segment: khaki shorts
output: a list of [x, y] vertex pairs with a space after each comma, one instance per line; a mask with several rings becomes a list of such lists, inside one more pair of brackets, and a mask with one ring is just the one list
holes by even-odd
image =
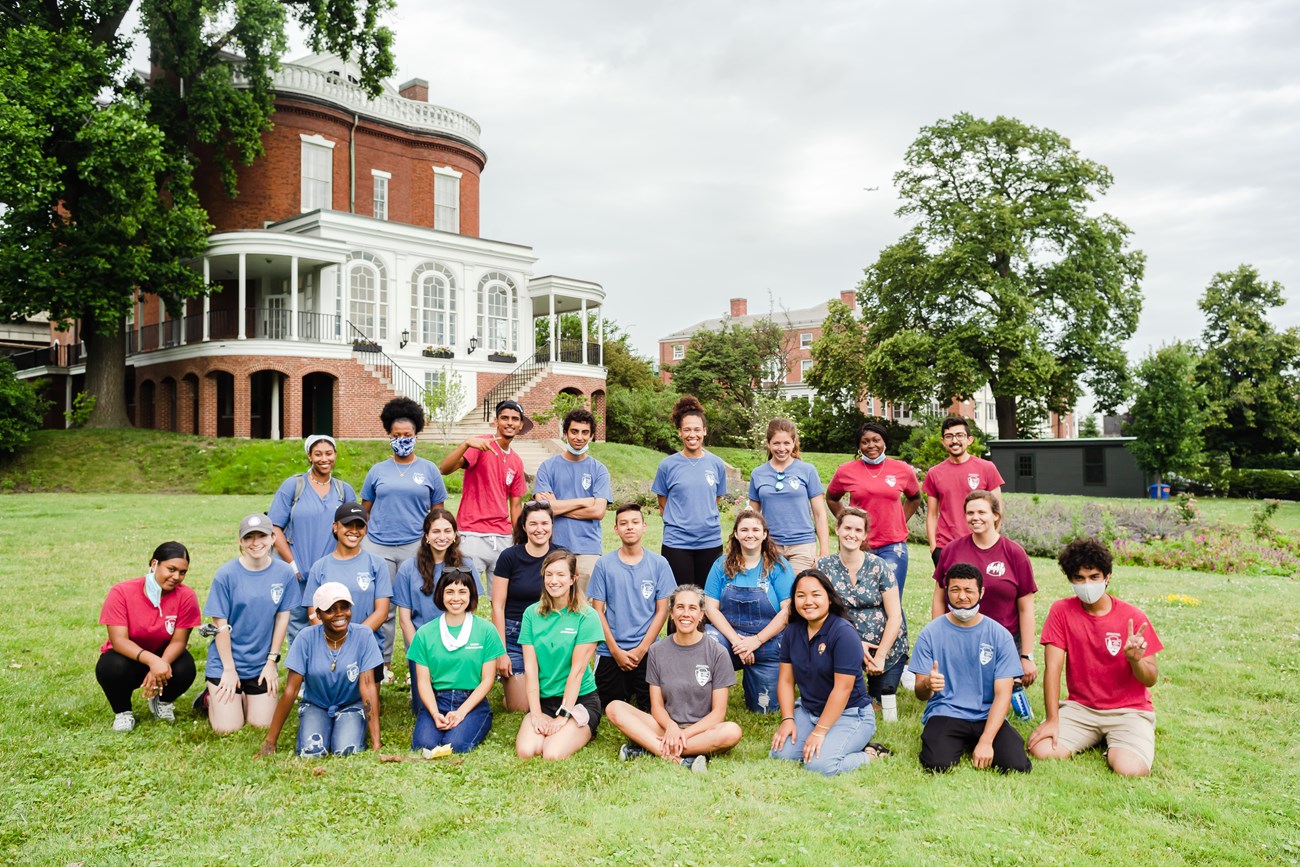
[[797, 545], [783, 546], [776, 546], [779, 553], [789, 561], [793, 572], [797, 577], [800, 572], [815, 567], [817, 558], [817, 542], [811, 542]]
[[1140, 757], [1149, 769], [1153, 766], [1155, 747], [1155, 713], [1130, 709], [1097, 710], [1073, 701], [1061, 701], [1058, 718], [1059, 726], [1058, 745], [1073, 754], [1094, 746], [1104, 740], [1108, 749], [1117, 748], [1126, 750]]

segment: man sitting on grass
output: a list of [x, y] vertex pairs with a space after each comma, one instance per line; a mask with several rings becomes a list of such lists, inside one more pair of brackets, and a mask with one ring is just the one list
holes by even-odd
[[970, 563], [956, 563], [945, 573], [948, 613], [929, 622], [917, 637], [909, 667], [916, 676], [915, 695], [925, 702], [920, 762], [927, 771], [946, 771], [956, 766], [964, 752], [971, 751], [973, 767], [1026, 772], [1032, 770], [1022, 738], [1007, 721], [1014, 679], [1023, 673], [1014, 639], [1004, 626], [978, 612], [983, 590], [983, 573]]
[[[1163, 646], [1143, 611], [1106, 593], [1112, 570], [1112, 555], [1106, 546], [1094, 537], [1068, 543], [1057, 559], [1075, 594], [1053, 603], [1042, 629], [1041, 642], [1045, 648], [1046, 673], [1043, 684], [1046, 719], [1030, 736], [1029, 746], [1036, 759], [1065, 758], [1105, 741], [1107, 762], [1115, 772], [1125, 776], [1147, 776], [1154, 760], [1155, 718], [1149, 689], [1159, 677], [1155, 657]], [[1064, 666], [1069, 699], [1060, 701], [1060, 676]]]

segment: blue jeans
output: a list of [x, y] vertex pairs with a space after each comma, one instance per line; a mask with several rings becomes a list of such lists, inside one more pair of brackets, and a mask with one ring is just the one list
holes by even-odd
[[299, 756], [306, 758], [315, 758], [327, 755], [347, 755], [365, 750], [367, 739], [366, 717], [361, 702], [327, 709], [314, 705], [302, 700], [299, 704], [299, 725], [296, 749]]
[[[430, 749], [445, 743], [450, 745], [455, 753], [466, 753], [478, 746], [490, 732], [493, 717], [488, 700], [484, 697], [465, 717], [457, 726], [447, 731], [439, 730], [422, 701], [418, 706], [412, 741], [412, 749]], [[458, 708], [471, 693], [466, 690], [438, 690], [435, 696], [439, 712], [445, 714]]]
[[[870, 761], [871, 757], [863, 751], [876, 731], [874, 712], [871, 705], [860, 708], [846, 708], [825, 735], [819, 755], [811, 761], [804, 764], [805, 769], [829, 776], [854, 770]], [[795, 736], [778, 750], [769, 752], [772, 758], [801, 762], [805, 742], [820, 718], [812, 716], [803, 708], [802, 702], [797, 700], [793, 712], [796, 728]]]
[[899, 592], [900, 602], [901, 602], [907, 575], [909, 556], [907, 543], [905, 541], [870, 549], [871, 553], [883, 559], [889, 566], [894, 575]]
[[504, 623], [504, 646], [512, 667], [513, 675], [524, 675], [524, 662], [521, 645], [519, 643], [519, 636], [521, 628], [521, 621], [506, 619]]

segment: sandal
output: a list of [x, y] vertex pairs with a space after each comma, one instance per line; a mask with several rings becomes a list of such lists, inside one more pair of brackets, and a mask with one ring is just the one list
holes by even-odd
[[882, 744], [877, 742], [869, 742], [863, 750], [872, 755], [873, 759], [882, 759], [889, 756], [893, 753], [889, 748]]

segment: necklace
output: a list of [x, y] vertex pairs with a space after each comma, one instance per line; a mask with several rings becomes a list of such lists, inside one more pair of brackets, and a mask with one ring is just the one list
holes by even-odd
[[325, 638], [326, 646], [331, 659], [330, 671], [332, 672], [336, 670], [338, 655], [347, 640], [350, 629], [339, 642], [337, 646], [332, 645], [328, 637]]

